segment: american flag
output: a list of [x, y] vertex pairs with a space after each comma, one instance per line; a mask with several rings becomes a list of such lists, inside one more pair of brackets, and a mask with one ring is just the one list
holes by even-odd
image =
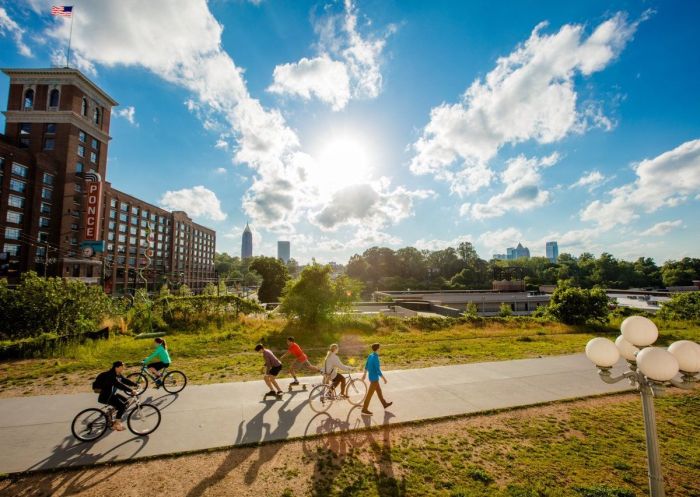
[[58, 16], [71, 17], [72, 15], [73, 6], [52, 6], [51, 10], [51, 14], [55, 16]]

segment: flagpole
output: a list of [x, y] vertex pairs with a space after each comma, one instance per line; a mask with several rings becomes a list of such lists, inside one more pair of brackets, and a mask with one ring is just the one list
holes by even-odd
[[74, 8], [71, 12], [71, 22], [70, 29], [69, 40], [66, 59], [66, 68], [69, 68], [70, 54], [71, 50], [72, 32], [73, 26], [73, 22], [75, 15], [75, 10]]

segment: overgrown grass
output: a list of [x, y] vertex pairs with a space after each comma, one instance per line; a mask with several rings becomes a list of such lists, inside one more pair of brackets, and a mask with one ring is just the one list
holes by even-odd
[[[259, 340], [280, 354], [286, 349], [286, 337], [293, 334], [314, 363], [320, 364], [330, 343], [339, 343], [343, 361], [362, 367], [370, 344], [376, 341], [382, 343], [381, 355], [385, 370], [496, 360], [502, 360], [581, 352], [589, 339], [602, 334], [614, 334], [620, 323], [593, 329], [569, 326], [535, 319], [419, 320], [404, 321], [390, 318], [347, 318], [314, 330], [300, 328], [283, 320], [243, 317], [194, 331], [172, 331], [166, 336], [173, 360], [173, 367], [184, 370], [193, 383], [206, 383], [259, 379], [261, 359], [252, 349]], [[0, 395], [14, 395], [40, 393], [56, 393], [75, 389], [88, 391], [92, 377], [118, 359], [134, 366], [151, 352], [153, 342], [126, 336], [115, 336], [108, 340], [62, 345], [42, 358], [0, 362]], [[684, 338], [699, 340], [700, 328], [682, 323], [668, 323], [662, 327], [660, 344]]]

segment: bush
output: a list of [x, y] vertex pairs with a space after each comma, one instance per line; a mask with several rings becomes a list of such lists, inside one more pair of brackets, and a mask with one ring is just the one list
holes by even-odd
[[477, 304], [473, 302], [469, 302], [466, 307], [465, 311], [463, 314], [464, 318], [465, 317], [475, 318], [478, 317], [478, 308]]
[[603, 289], [597, 288], [592, 290], [560, 285], [554, 292], [550, 301], [547, 312], [557, 320], [566, 324], [584, 324], [588, 322], [597, 322], [603, 324], [608, 322], [610, 300]]
[[700, 292], [686, 292], [673, 295], [670, 301], [663, 303], [658, 315], [662, 320], [683, 320], [696, 322], [700, 322]]
[[260, 256], [253, 259], [248, 267], [262, 276], [262, 282], [258, 290], [258, 300], [263, 303], [271, 303], [278, 302], [281, 295], [289, 278], [287, 267], [277, 258]]
[[9, 289], [6, 280], [0, 280], [0, 339], [20, 339], [38, 336], [44, 334], [51, 334], [61, 337], [78, 335], [97, 330], [103, 321], [115, 311], [112, 301], [99, 286], [90, 286], [79, 280], [55, 278], [42, 278], [32, 271], [22, 274], [21, 283], [14, 289]]
[[279, 310], [288, 317], [297, 318], [304, 324], [315, 324], [330, 320], [335, 312], [349, 309], [352, 303], [359, 297], [361, 290], [361, 283], [346, 276], [341, 276], [332, 281], [330, 276], [332, 269], [327, 265], [312, 264], [305, 268], [298, 279], [287, 282]]
[[501, 317], [508, 317], [512, 316], [512, 309], [510, 305], [504, 302], [500, 305], [499, 310], [498, 316]]

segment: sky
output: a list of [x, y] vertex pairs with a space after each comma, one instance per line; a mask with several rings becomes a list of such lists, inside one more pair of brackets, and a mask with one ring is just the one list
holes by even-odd
[[[624, 259], [651, 256], [658, 262], [698, 255], [700, 191], [700, 29], [700, 3], [685, 1], [465, 1], [349, 0], [332, 2], [267, 0], [165, 0], [73, 1], [74, 18], [50, 16], [51, 2], [42, 0], [0, 1], [0, 67], [65, 67], [68, 36], [73, 22], [70, 66], [79, 69], [121, 104], [114, 108], [106, 177], [114, 187], [166, 208], [186, 210], [196, 221], [217, 230], [217, 250], [240, 256], [242, 230], [248, 221], [254, 233], [254, 255], [276, 255], [276, 241], [291, 240], [291, 254], [296, 260], [346, 263], [350, 256], [373, 246], [439, 249], [470, 240], [484, 259], [522, 242], [535, 255], [545, 255], [545, 241], [558, 240], [560, 253], [607, 252]], [[7, 102], [7, 76], [0, 76], [0, 102]]]

